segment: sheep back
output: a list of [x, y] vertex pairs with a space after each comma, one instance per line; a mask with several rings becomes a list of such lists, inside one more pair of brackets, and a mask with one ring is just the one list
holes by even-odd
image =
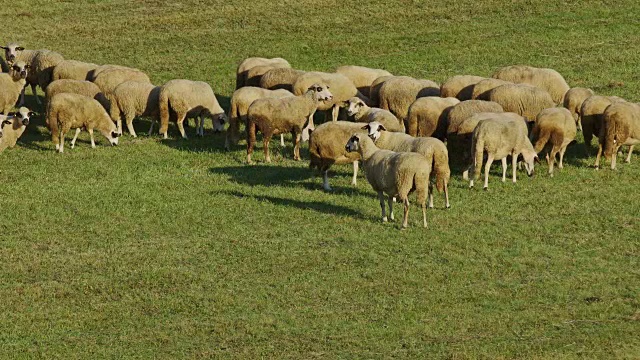
[[459, 126], [465, 120], [477, 113], [485, 112], [498, 113], [505, 112], [502, 106], [496, 102], [479, 100], [466, 100], [468, 101], [463, 101], [452, 107], [448, 114], [447, 123], [447, 134], [457, 134]]
[[580, 122], [580, 110], [582, 105], [585, 100], [594, 94], [593, 90], [586, 88], [579, 87], [575, 87], [568, 90], [564, 97], [563, 106], [569, 110], [576, 123]]
[[602, 127], [602, 116], [606, 108], [613, 103], [624, 102], [624, 99], [614, 96], [608, 96], [594, 95], [587, 98], [583, 103], [580, 110], [580, 118], [585, 144], [590, 145], [594, 135], [598, 138]]
[[347, 164], [361, 159], [358, 152], [346, 152], [345, 145], [354, 133], [366, 133], [362, 128], [364, 125], [360, 123], [354, 123], [346, 121], [330, 121], [317, 126], [310, 136], [309, 143], [310, 168], [316, 168], [320, 171], [326, 171], [334, 164]]
[[329, 86], [329, 90], [333, 96], [332, 100], [320, 102], [317, 109], [321, 111], [325, 111], [330, 109], [337, 104], [341, 104], [358, 94], [358, 91], [355, 86], [348, 78], [341, 74], [318, 72], [306, 72], [298, 77], [294, 85], [294, 89], [293, 93], [297, 96], [304, 94], [312, 84], [321, 84]]
[[555, 70], [547, 68], [539, 68], [522, 65], [514, 65], [498, 69], [491, 77], [517, 83], [525, 83], [545, 90], [550, 94], [554, 104], [562, 104], [564, 96], [570, 88], [563, 76]]
[[375, 79], [372, 83], [370, 87], [369, 92], [370, 106], [373, 106], [378, 107], [380, 104], [380, 100], [379, 93], [381, 88], [385, 81], [393, 77], [394, 76], [388, 75], [384, 75], [386, 76], [381, 76]]
[[288, 61], [282, 58], [271, 58], [251, 57], [245, 59], [238, 65], [236, 73], [236, 89], [247, 85], [246, 82], [247, 82], [248, 72], [251, 68], [258, 66], [270, 66], [274, 67], [290, 68], [291, 66]]
[[529, 121], [534, 121], [538, 113], [544, 109], [556, 106], [550, 94], [545, 90], [531, 85], [523, 84], [507, 84], [497, 87], [490, 91], [488, 96], [489, 100], [500, 104], [506, 112], [514, 112], [523, 116]]
[[472, 99], [477, 100], [488, 100], [488, 95], [491, 90], [499, 86], [507, 84], [512, 84], [512, 82], [507, 81], [493, 78], [489, 78], [480, 81], [474, 85], [472, 93]]
[[[420, 80], [405, 76], [397, 76], [386, 80], [380, 89], [379, 98], [380, 96], [380, 108], [391, 111], [399, 120], [405, 122], [410, 105], [417, 99], [423, 97], [440, 95], [440, 86], [435, 82], [428, 80]], [[408, 127], [406, 123], [404, 127]]]
[[566, 147], [570, 142], [574, 140], [577, 132], [575, 121], [569, 110], [565, 108], [550, 108], [542, 110], [537, 116], [532, 132], [532, 138], [535, 142], [535, 149], [536, 153], [540, 153], [549, 141], [553, 147], [558, 149]]
[[260, 87], [271, 90], [283, 89], [293, 93], [293, 85], [300, 75], [304, 74], [306, 72], [290, 68], [273, 68], [265, 73], [260, 80]]
[[133, 81], [151, 83], [149, 77], [143, 72], [137, 69], [111, 68], [102, 71], [98, 73], [93, 81], [102, 91], [103, 93], [107, 94], [113, 91], [120, 84], [127, 81]]
[[604, 154], [606, 158], [610, 158], [614, 152], [616, 152], [619, 146], [624, 145], [635, 145], [640, 144], [640, 105], [629, 102], [616, 102], [607, 107], [602, 117], [603, 121], [604, 131], [601, 132], [600, 143], [604, 145]]
[[440, 96], [444, 98], [449, 97], [453, 97], [458, 99], [461, 101], [472, 99], [473, 91], [476, 84], [481, 81], [487, 79], [484, 77], [469, 75], [456, 75], [446, 80], [440, 87]]
[[446, 136], [447, 116], [452, 107], [456, 105], [461, 101], [454, 97], [423, 97], [415, 100], [410, 106], [408, 112], [408, 133], [413, 136], [420, 136], [422, 137], [431, 136], [442, 139]]
[[56, 65], [65, 60], [59, 53], [44, 49], [43, 50], [39, 50], [31, 65], [31, 72], [37, 75], [38, 85], [45, 91], [47, 87], [53, 80], [53, 71]]
[[55, 66], [53, 70], [52, 77], [53, 81], [62, 79], [85, 80], [90, 80], [92, 73], [98, 66], [97, 64], [89, 63], [84, 62], [75, 60], [64, 60]]
[[370, 89], [373, 81], [382, 76], [391, 76], [392, 74], [385, 70], [381, 69], [374, 69], [366, 67], [347, 65], [338, 67], [335, 72], [343, 75], [349, 79], [364, 96], [370, 97]]
[[109, 109], [109, 104], [108, 100], [97, 85], [91, 82], [83, 80], [60, 79], [52, 82], [45, 91], [47, 101], [57, 94], [62, 93], [73, 93], [83, 95], [95, 99], [107, 110]]

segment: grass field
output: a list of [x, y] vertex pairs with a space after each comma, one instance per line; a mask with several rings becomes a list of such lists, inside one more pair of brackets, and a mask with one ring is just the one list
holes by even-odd
[[[443, 199], [436, 197], [436, 209], [428, 212], [429, 229], [420, 228], [420, 208], [412, 205], [409, 230], [399, 231], [399, 223], [381, 224], [376, 196], [361, 175], [357, 187], [350, 186], [350, 166], [336, 166], [332, 174], [333, 193], [322, 192], [320, 177], [312, 178], [306, 161], [292, 161], [290, 140], [284, 150], [272, 141], [273, 164], [264, 164], [259, 150], [254, 167], [244, 164], [246, 149], [223, 152], [224, 134], [207, 133], [204, 138], [178, 139], [177, 127], [170, 126], [170, 140], [146, 136], [149, 121], [137, 121], [138, 140], [125, 135], [116, 149], [98, 135], [98, 148], [91, 150], [86, 132], [75, 149], [57, 155], [40, 115], [16, 148], [0, 155], [0, 358], [69, 358], [376, 359], [386, 358], [449, 359], [640, 359], [640, 208], [638, 155], [615, 171], [590, 169], [594, 155], [586, 156], [582, 140], [568, 151], [565, 168], [550, 179], [541, 166], [531, 180], [521, 173], [517, 184], [499, 182], [499, 167], [495, 165], [488, 191], [470, 190], [460, 177], [462, 164], [452, 164], [451, 210], [443, 210]], [[6, 20], [0, 43], [19, 41], [28, 48], [50, 48], [70, 59], [132, 66], [145, 70], [157, 85], [176, 77], [210, 82], [225, 110], [234, 87], [236, 63], [248, 56], [283, 56], [299, 69], [329, 71], [344, 63], [385, 68], [391, 72], [439, 81], [457, 74], [489, 75], [499, 66], [521, 64], [555, 68], [573, 85], [591, 87], [598, 93], [639, 101], [640, 3], [636, 1], [358, 1], [109, 1], [15, 1], [0, 6], [1, 18]], [[41, 112], [27, 91], [29, 104]]]

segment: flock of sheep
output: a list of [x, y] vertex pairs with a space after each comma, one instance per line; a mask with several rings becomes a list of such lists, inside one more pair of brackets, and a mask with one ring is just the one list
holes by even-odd
[[[393, 220], [393, 203], [396, 198], [404, 205], [403, 228], [408, 225], [409, 193], [415, 191], [423, 212], [423, 225], [427, 227], [426, 202], [433, 208], [433, 182], [444, 195], [448, 209], [449, 155], [470, 165], [463, 175], [472, 184], [479, 179], [484, 160], [484, 189], [488, 188], [489, 168], [494, 160], [502, 162], [502, 181], [506, 181], [507, 157], [511, 157], [513, 183], [520, 163], [531, 176], [539, 154], [545, 152], [551, 177], [559, 154], [558, 168], [562, 168], [565, 150], [581, 129], [588, 147], [594, 134], [600, 139], [595, 167], [599, 166], [602, 153], [611, 160], [611, 169], [615, 168], [618, 148], [629, 144], [628, 163], [635, 144], [640, 143], [640, 105], [615, 97], [600, 96], [585, 88], [570, 88], [564, 78], [555, 70], [525, 66], [510, 66], [499, 69], [489, 78], [467, 75], [454, 76], [440, 85], [430, 80], [394, 75], [384, 70], [355, 66], [340, 66], [334, 73], [297, 71], [283, 58], [247, 58], [237, 68], [236, 86], [227, 116], [220, 106], [210, 84], [178, 78], [156, 87], [142, 70], [114, 65], [99, 65], [64, 59], [60, 54], [47, 50], [27, 50], [14, 43], [6, 46], [0, 78], [0, 151], [14, 146], [34, 113], [23, 106], [25, 88], [30, 85], [35, 96], [37, 85], [46, 93], [46, 123], [57, 151], [63, 152], [65, 136], [72, 128], [76, 130], [71, 145], [72, 149], [81, 130], [87, 129], [94, 148], [93, 130], [97, 130], [115, 146], [122, 133], [123, 119], [131, 136], [136, 137], [132, 122], [137, 117], [151, 117], [150, 136], [157, 121], [160, 134], [167, 138], [169, 120], [175, 121], [182, 137], [187, 138], [183, 124], [187, 118], [195, 118], [197, 135], [204, 136], [204, 119], [212, 119], [214, 132], [221, 131], [228, 120], [225, 144], [227, 150], [237, 145], [241, 136], [240, 123], [245, 125], [247, 141], [247, 162], [251, 163], [258, 129], [263, 135], [264, 160], [270, 163], [269, 142], [274, 135], [292, 134], [295, 161], [300, 159], [300, 142], [309, 140], [310, 167], [322, 171], [324, 190], [331, 191], [327, 172], [333, 164], [354, 164], [352, 184], [356, 184], [359, 160], [363, 165], [367, 179], [378, 195], [382, 212], [382, 221]], [[326, 122], [315, 127], [314, 113], [324, 111]], [[11, 112], [17, 103], [18, 112]]]

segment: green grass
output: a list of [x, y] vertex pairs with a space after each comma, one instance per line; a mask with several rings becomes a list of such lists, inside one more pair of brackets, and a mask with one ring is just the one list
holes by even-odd
[[[420, 228], [420, 208], [411, 206], [409, 230], [398, 231], [399, 223], [380, 224], [377, 197], [361, 175], [357, 188], [350, 186], [350, 167], [335, 167], [332, 176], [333, 194], [322, 192], [320, 178], [312, 178], [305, 161], [293, 162], [290, 147], [272, 146], [274, 164], [263, 164], [261, 150], [256, 153], [257, 166], [246, 166], [243, 146], [231, 152], [221, 151], [225, 135], [208, 133], [204, 139], [179, 140], [176, 127], [171, 125], [169, 141], [144, 135], [150, 122], [137, 121], [138, 140], [125, 136], [115, 149], [98, 135], [98, 147], [92, 151], [85, 132], [75, 149], [56, 155], [40, 115], [16, 148], [0, 154], [0, 358], [182, 358], [291, 359], [377, 358], [507, 359], [640, 358], [639, 192], [640, 162], [638, 155], [615, 171], [590, 169], [594, 156], [585, 157], [582, 140], [568, 151], [565, 168], [549, 179], [542, 166], [531, 180], [519, 172], [518, 184], [500, 182], [497, 162], [487, 192], [467, 189], [456, 163], [450, 188], [452, 209], [443, 211], [441, 197], [436, 198], [437, 209], [428, 212], [429, 230]], [[572, 84], [637, 101], [640, 96], [637, 71], [639, 2], [635, 1], [459, 1], [443, 2], [395, 1], [174, 2], [150, 1], [17, 1], [0, 6], [0, 17], [6, 21], [1, 42], [20, 41], [29, 48], [50, 48], [70, 59], [135, 66], [146, 71], [155, 83], [182, 77], [211, 83], [225, 109], [235, 84], [235, 66], [247, 56], [282, 56], [299, 69], [329, 71], [344, 63], [384, 68], [394, 73], [442, 81], [456, 74], [490, 75], [499, 65], [526, 64], [555, 68]]]

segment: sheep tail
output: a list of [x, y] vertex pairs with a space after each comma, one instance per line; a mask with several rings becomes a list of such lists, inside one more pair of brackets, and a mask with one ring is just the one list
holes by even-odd
[[604, 154], [606, 158], [610, 158], [615, 151], [617, 151], [618, 146], [626, 139], [627, 132], [625, 126], [614, 119], [606, 119], [603, 125], [605, 133], [604, 140], [605, 140], [604, 147]]
[[482, 165], [484, 149], [484, 139], [474, 136], [472, 142], [472, 154], [474, 155], [473, 159], [474, 171], [474, 179], [479, 179], [480, 177]]
[[549, 142], [549, 137], [550, 139], [551, 132], [547, 130], [542, 130], [539, 126], [535, 126], [532, 132], [532, 137], [533, 139], [537, 139], [535, 145], [535, 153], [539, 153], [544, 149], [545, 145]]
[[159, 134], [166, 134], [168, 130], [169, 116], [170, 118], [169, 110], [170, 106], [169, 101], [168, 94], [163, 91], [161, 91], [159, 95], [159, 103], [160, 121], [160, 125]]

